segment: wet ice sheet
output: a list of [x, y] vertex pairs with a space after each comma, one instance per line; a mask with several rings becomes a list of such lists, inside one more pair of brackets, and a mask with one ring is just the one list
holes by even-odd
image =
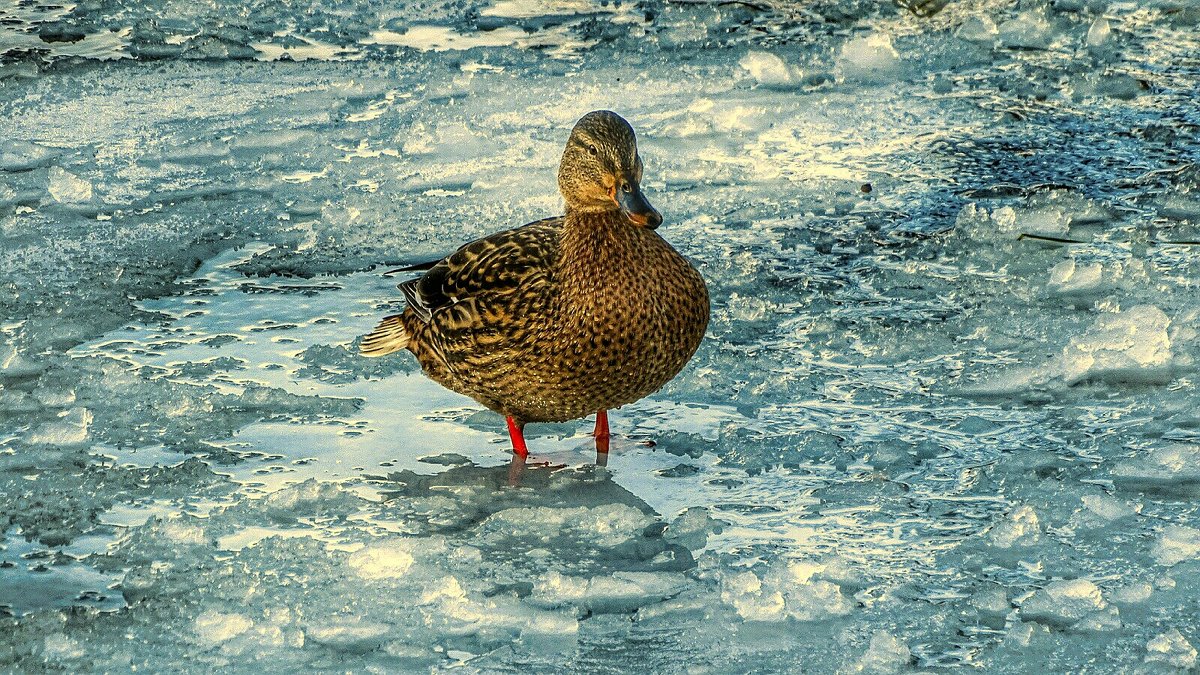
[[[711, 664], [712, 671], [877, 671], [967, 663], [995, 671], [1076, 671], [1095, 663], [1188, 667], [1195, 662], [1196, 453], [1196, 221], [1194, 11], [1178, 5], [952, 6], [921, 21], [874, 2], [793, 6], [485, 3], [467, 20], [452, 6], [429, 6], [417, 23], [395, 8], [357, 2], [334, 16], [282, 3], [255, 7], [251, 24], [242, 6], [114, 3], [63, 8], [27, 4], [0, 44], [40, 48], [0, 69], [0, 229], [4, 270], [0, 405], [10, 425], [0, 437], [4, 546], [22, 561], [5, 579], [22, 586], [0, 645], [0, 663], [73, 669], [236, 668], [256, 660], [294, 669], [628, 671]], [[639, 129], [650, 195], [669, 218], [662, 232], [699, 263], [714, 292], [713, 328], [692, 366], [654, 399], [613, 414], [622, 441], [606, 469], [592, 467], [586, 423], [531, 428], [534, 452], [564, 469], [534, 468], [511, 490], [499, 419], [421, 379], [403, 359], [361, 361], [351, 345], [398, 294], [370, 265], [419, 261], [477, 235], [557, 212], [553, 175], [566, 129], [584, 110], [615, 106]], [[165, 61], [45, 65], [102, 43], [105, 55]], [[30, 570], [62, 548], [74, 555], [62, 569]], [[84, 605], [63, 623], [58, 606]]]

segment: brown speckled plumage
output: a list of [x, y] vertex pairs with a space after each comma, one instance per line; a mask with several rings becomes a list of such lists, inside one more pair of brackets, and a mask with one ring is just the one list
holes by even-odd
[[363, 342], [363, 354], [378, 355], [409, 348], [430, 378], [522, 423], [569, 420], [630, 403], [656, 391], [679, 372], [697, 349], [710, 317], [707, 289], [699, 273], [653, 229], [661, 219], [640, 194], [641, 165], [631, 127], [615, 113], [597, 112], [582, 118], [570, 137], [558, 178], [567, 206], [566, 216], [539, 221], [469, 243], [428, 270], [424, 276], [400, 285], [410, 305], [402, 314], [385, 319]]

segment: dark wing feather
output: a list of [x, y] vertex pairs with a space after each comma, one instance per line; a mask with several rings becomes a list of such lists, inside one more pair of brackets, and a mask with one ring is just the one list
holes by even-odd
[[550, 273], [557, 254], [557, 240], [562, 224], [562, 217], [533, 222], [519, 228], [498, 233], [464, 245], [453, 254], [434, 264], [425, 275], [398, 285], [409, 305], [424, 322], [431, 322], [434, 314], [457, 303], [486, 296], [502, 295], [544, 280]]

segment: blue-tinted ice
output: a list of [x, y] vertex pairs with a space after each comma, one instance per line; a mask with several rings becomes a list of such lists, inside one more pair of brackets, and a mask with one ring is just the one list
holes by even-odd
[[[1195, 362], [1199, 337], [1198, 7], [1185, 1], [919, 4], [838, 3], [503, 0], [478, 3], [100, 1], [75, 5], [28, 1], [0, 11], [0, 671], [682, 672], [901, 672], [965, 666], [992, 672], [1165, 672], [1195, 668], [1200, 640], [1200, 423]], [[382, 270], [443, 255], [468, 239], [560, 212], [554, 170], [571, 124], [592, 108], [615, 108], [638, 129], [649, 195], [668, 220], [660, 232], [700, 266], [715, 299], [710, 333], [690, 367], [657, 395], [613, 413], [614, 454], [596, 467], [587, 421], [529, 428], [535, 464], [513, 488], [500, 418], [424, 379], [411, 358], [360, 359], [356, 339], [403, 301]]]

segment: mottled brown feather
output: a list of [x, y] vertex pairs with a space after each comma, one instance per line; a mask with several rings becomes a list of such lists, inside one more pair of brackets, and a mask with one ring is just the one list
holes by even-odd
[[[658, 390], [681, 370], [701, 343], [709, 318], [709, 295], [700, 273], [653, 230], [635, 226], [617, 210], [572, 209], [569, 197], [567, 216], [539, 221], [473, 241], [431, 267], [423, 276], [400, 285], [410, 303], [402, 314], [386, 319], [363, 341], [363, 351], [398, 344], [395, 319], [403, 326], [405, 344], [430, 378], [520, 422], [564, 421], [630, 403]], [[640, 175], [636, 147], [616, 159]], [[586, 137], [585, 144], [605, 134], [621, 135], [599, 126]], [[580, 122], [574, 135], [594, 113]]]

